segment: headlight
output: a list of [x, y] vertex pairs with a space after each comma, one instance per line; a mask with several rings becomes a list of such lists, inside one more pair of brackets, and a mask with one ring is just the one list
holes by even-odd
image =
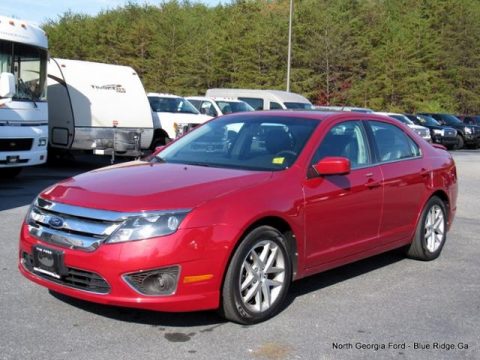
[[39, 138], [38, 146], [46, 146], [47, 144], [47, 138], [43, 137], [44, 138]]
[[472, 130], [474, 129], [467, 127], [465, 127], [465, 133], [467, 134], [471, 134], [474, 132]]
[[170, 235], [177, 231], [180, 224], [189, 212], [191, 210], [178, 210], [176, 211], [170, 211], [155, 213], [149, 213], [127, 218], [124, 222], [106, 241], [106, 243], [115, 243], [129, 241], [146, 239], [156, 237]]
[[438, 135], [442, 136], [444, 135], [444, 131], [441, 129], [433, 129], [433, 133], [434, 135]]

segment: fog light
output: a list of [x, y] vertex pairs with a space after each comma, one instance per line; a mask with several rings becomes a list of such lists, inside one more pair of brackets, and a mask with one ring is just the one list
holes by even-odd
[[144, 295], [148, 295], [152, 296], [159, 295], [171, 295], [176, 291], [179, 273], [179, 267], [176, 266], [166, 268], [124, 275], [124, 280], [136, 291]]

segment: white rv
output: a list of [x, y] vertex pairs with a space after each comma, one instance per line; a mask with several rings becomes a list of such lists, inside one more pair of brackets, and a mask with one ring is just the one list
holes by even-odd
[[50, 58], [48, 69], [48, 92], [50, 135], [50, 147], [58, 151], [67, 150], [90, 150], [95, 154], [103, 155], [112, 154], [131, 156], [139, 156], [142, 149], [149, 149], [155, 141], [156, 136], [163, 136], [161, 130], [154, 128], [151, 110], [144, 88], [138, 75], [131, 67], [83, 61]]
[[45, 163], [47, 158], [48, 128], [48, 117], [46, 95], [46, 83], [48, 50], [48, 43], [47, 38], [43, 30], [21, 20], [0, 16], [0, 177], [14, 177], [21, 171], [22, 167]]
[[311, 110], [313, 106], [308, 99], [298, 94], [279, 90], [264, 90], [242, 89], [213, 88], [215, 89], [208, 89], [206, 93], [206, 97], [223, 97], [241, 100], [247, 103], [256, 110], [271, 110], [294, 109], [306, 109]]

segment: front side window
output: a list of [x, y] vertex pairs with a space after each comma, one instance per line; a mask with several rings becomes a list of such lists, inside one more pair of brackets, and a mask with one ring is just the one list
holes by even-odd
[[310, 110], [314, 109], [313, 105], [309, 103], [291, 102], [284, 102], [285, 107], [288, 109], [299, 109]]
[[248, 103], [239, 101], [216, 100], [216, 104], [218, 105], [224, 115], [225, 114], [233, 113], [237, 112], [254, 111], [254, 110]]
[[250, 105], [254, 110], [263, 110], [264, 108], [264, 100], [260, 98], [259, 98], [240, 97], [238, 99], [243, 101]]
[[368, 148], [367, 138], [361, 121], [346, 121], [333, 126], [322, 141], [313, 158], [312, 164], [314, 164], [326, 157], [345, 157], [350, 160], [352, 169], [358, 168], [368, 165], [370, 162], [370, 158]]
[[16, 79], [16, 92], [13, 97], [14, 100], [34, 100], [32, 101], [46, 100], [46, 84], [47, 62], [47, 51], [33, 46], [6, 41], [2, 41], [0, 45], [0, 72], [9, 72], [14, 74]]
[[380, 161], [383, 162], [395, 161], [405, 159], [412, 158], [420, 156], [420, 147], [406, 134], [402, 130], [396, 126], [388, 123], [374, 121], [370, 121], [369, 123], [372, 130]]
[[282, 117], [250, 116], [245, 115], [236, 117], [226, 116], [205, 124], [177, 140], [158, 154], [155, 161], [212, 167], [267, 171], [283, 170], [291, 166], [295, 161], [313, 132], [319, 121], [315, 120], [290, 117]]
[[275, 102], [270, 102], [270, 110], [281, 110], [283, 109], [281, 105], [279, 103]]
[[169, 97], [149, 96], [148, 98], [153, 111], [158, 112], [183, 113], [199, 114], [199, 112], [190, 102], [183, 98], [179, 97]]

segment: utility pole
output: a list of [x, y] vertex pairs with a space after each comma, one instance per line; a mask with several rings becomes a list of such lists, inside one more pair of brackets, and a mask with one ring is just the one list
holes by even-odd
[[290, 90], [290, 79], [291, 59], [291, 52], [292, 32], [292, 27], [293, 7], [293, 0], [290, 0], [289, 24], [288, 37], [288, 47], [287, 68], [287, 80], [286, 91], [289, 92]]

